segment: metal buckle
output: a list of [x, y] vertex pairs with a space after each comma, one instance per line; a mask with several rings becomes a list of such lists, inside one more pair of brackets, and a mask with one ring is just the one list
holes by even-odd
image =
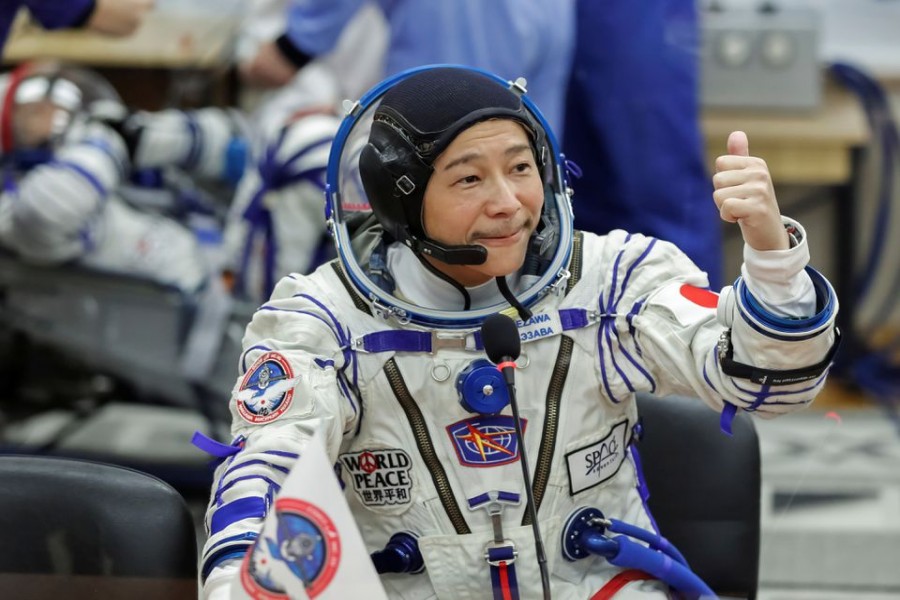
[[731, 333], [730, 329], [725, 329], [720, 335], [716, 345], [716, 351], [719, 362], [731, 356], [732, 352]]
[[407, 175], [403, 175], [403, 176], [396, 180], [396, 187], [405, 195], [410, 195], [416, 188], [415, 184]]
[[[509, 540], [505, 539], [498, 541], [492, 541], [485, 545], [484, 556], [485, 560], [491, 567], [500, 567], [501, 562], [511, 566], [517, 559], [518, 553], [514, 543]], [[510, 548], [512, 551], [512, 557], [508, 559], [496, 560], [490, 560], [490, 550], [502, 548]]]
[[386, 320], [393, 318], [397, 320], [399, 324], [404, 325], [409, 323], [410, 319], [406, 311], [397, 307], [387, 305], [377, 300], [373, 293], [370, 297], [370, 301], [374, 310], [376, 315]]
[[432, 331], [431, 336], [431, 354], [435, 354], [439, 349], [466, 349], [466, 337], [456, 335], [452, 336], [440, 335], [437, 331]]
[[[494, 567], [500, 566], [501, 561], [511, 565], [516, 560], [518, 553], [514, 543], [504, 537], [501, 516], [505, 505], [517, 505], [521, 503], [520, 495], [510, 492], [504, 492], [493, 490], [486, 494], [487, 498], [479, 497], [469, 499], [470, 510], [485, 509], [491, 520], [494, 539], [486, 544], [484, 551], [485, 562]], [[512, 552], [512, 558], [499, 561], [490, 560], [490, 549], [510, 548]], [[475, 500], [479, 501], [473, 504]]]
[[550, 285], [554, 295], [558, 296], [563, 295], [567, 283], [571, 276], [571, 272], [564, 268], [559, 272], [555, 281]]

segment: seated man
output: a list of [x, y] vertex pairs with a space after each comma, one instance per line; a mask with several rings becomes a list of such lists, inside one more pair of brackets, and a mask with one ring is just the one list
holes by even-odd
[[204, 177], [220, 177], [243, 166], [243, 153], [233, 145], [237, 133], [232, 115], [218, 109], [129, 114], [108, 82], [92, 71], [50, 63], [27, 64], [0, 79], [0, 88], [7, 99], [0, 117], [4, 187], [0, 202], [0, 244], [26, 261], [50, 265], [74, 262], [93, 269], [144, 277], [191, 292], [203, 285], [211, 270], [193, 231], [168, 216], [139, 210], [124, 201], [119, 193], [134, 170], [177, 166]]
[[[721, 413], [725, 429], [738, 409], [771, 418], [807, 406], [822, 387], [836, 341], [837, 300], [827, 279], [807, 266], [808, 246], [802, 226], [780, 215], [767, 166], [749, 153], [747, 137], [737, 131], [727, 140], [728, 154], [719, 158], [710, 208], [741, 227], [745, 242], [743, 275], [719, 295], [707, 289], [707, 276], [671, 243], [618, 230], [602, 236], [574, 231], [566, 176], [555, 139], [518, 82], [512, 84], [475, 70], [446, 66], [417, 69], [386, 82], [351, 112], [339, 131], [329, 169], [328, 207], [339, 258], [306, 276], [286, 276], [247, 327], [239, 373], [231, 399], [233, 445], [216, 449], [221, 456], [209, 505], [201, 574], [206, 597], [228, 597], [230, 586], [242, 586], [249, 596], [277, 595], [263, 562], [253, 560], [259, 530], [284, 479], [315, 431], [323, 440], [369, 551], [380, 550], [397, 532], [411, 533], [425, 566], [407, 573], [383, 573], [380, 579], [391, 598], [536, 598], [543, 583], [520, 461], [525, 450], [531, 457], [535, 518], [547, 544], [547, 577], [554, 599], [586, 599], [599, 592], [666, 597], [667, 584], [601, 560], [566, 561], [558, 548], [564, 522], [580, 506], [596, 507], [608, 517], [652, 530], [638, 462], [628, 448], [637, 432], [636, 392], [693, 395]], [[515, 315], [522, 346], [517, 380], [523, 439], [518, 438], [506, 388], [479, 383], [497, 370], [483, 359], [482, 321], [499, 312]], [[480, 510], [485, 497], [499, 512]], [[314, 561], [306, 583], [316, 586]], [[485, 549], [509, 552], [502, 561]]]

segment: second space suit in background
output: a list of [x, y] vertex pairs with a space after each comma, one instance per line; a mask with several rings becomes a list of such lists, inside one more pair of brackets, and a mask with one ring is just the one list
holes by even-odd
[[[357, 97], [382, 77], [387, 31], [382, 13], [370, 2], [364, 2], [340, 33], [333, 47], [298, 71], [289, 84], [264, 95], [252, 109], [250, 118], [254, 132], [254, 149], [252, 162], [236, 191], [225, 229], [225, 269], [233, 281], [232, 291], [236, 297], [260, 303], [268, 298], [278, 280], [289, 273], [307, 273], [333, 255], [332, 245], [327, 238], [325, 214], [325, 176], [331, 141], [338, 128], [341, 100]], [[257, 50], [260, 42], [267, 35], [284, 29], [286, 0], [253, 3], [239, 39], [239, 56], [246, 58]]]
[[188, 112], [172, 110], [155, 113], [129, 113], [121, 104], [115, 91], [101, 76], [89, 70], [47, 62], [27, 64], [4, 76], [0, 83], [5, 100], [0, 122], [4, 187], [0, 202], [0, 244], [27, 262], [45, 265], [77, 264], [98, 271], [142, 277], [190, 292], [199, 289], [210, 275], [211, 267], [194, 232], [167, 215], [143, 210], [124, 201], [120, 193], [135, 170], [177, 167], [206, 177], [223, 177], [243, 169], [244, 153], [234, 142], [240, 135], [233, 114], [216, 108]]
[[225, 269], [233, 274], [233, 295], [263, 303], [268, 298], [278, 280], [291, 273], [307, 273], [331, 255], [325, 220], [325, 176], [331, 144], [340, 121], [328, 106], [321, 106], [310, 111], [295, 115], [263, 149], [256, 165], [250, 168], [238, 187], [225, 229]]

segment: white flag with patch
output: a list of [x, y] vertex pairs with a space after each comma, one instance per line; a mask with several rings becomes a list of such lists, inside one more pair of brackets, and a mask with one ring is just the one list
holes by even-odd
[[357, 597], [375, 600], [388, 600], [328, 459], [324, 446], [317, 433], [309, 442], [275, 498], [256, 542], [246, 555], [240, 569], [239, 583], [231, 586], [233, 600], [271, 598], [338, 600]]

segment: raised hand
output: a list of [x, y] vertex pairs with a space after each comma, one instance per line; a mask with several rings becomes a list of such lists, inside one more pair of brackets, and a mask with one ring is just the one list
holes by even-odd
[[740, 225], [744, 241], [754, 249], [760, 251], [789, 249], [790, 245], [789, 238], [783, 226], [768, 166], [761, 158], [750, 156], [748, 137], [742, 130], [730, 133], [727, 143], [727, 154], [718, 157], [715, 164], [716, 172], [713, 178], [714, 191], [713, 197], [723, 220]]
[[297, 67], [285, 58], [274, 42], [268, 42], [261, 45], [255, 57], [240, 65], [239, 73], [243, 81], [248, 84], [265, 88], [273, 88], [280, 87], [291, 81], [298, 71]]
[[132, 34], [137, 30], [147, 13], [154, 8], [155, 0], [96, 0], [95, 8], [87, 24], [88, 28], [103, 34], [114, 36], [127, 36]]

